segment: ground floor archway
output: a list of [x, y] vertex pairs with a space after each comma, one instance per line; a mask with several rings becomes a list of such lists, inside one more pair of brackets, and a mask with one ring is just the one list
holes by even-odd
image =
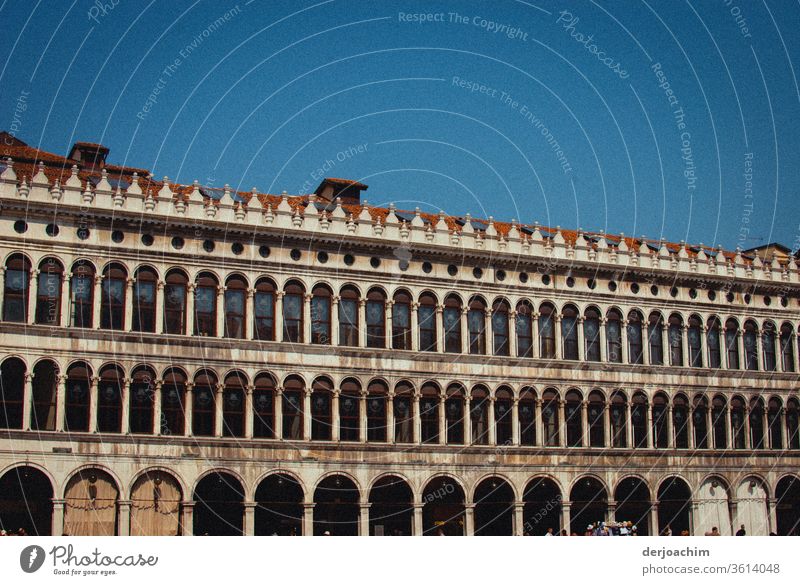
[[423, 491], [422, 501], [423, 505], [423, 535], [436, 535], [459, 536], [465, 534], [465, 494], [460, 485], [453, 478], [442, 476], [430, 480]]
[[786, 476], [779, 481], [776, 488], [776, 513], [777, 535], [789, 535], [796, 536], [800, 535], [800, 478], [793, 476]]
[[638, 535], [647, 537], [650, 533], [649, 529], [651, 509], [650, 492], [645, 482], [639, 478], [633, 477], [624, 478], [617, 486], [614, 495], [614, 499], [616, 503], [615, 518], [616, 522], [630, 522], [636, 526]]
[[670, 477], [661, 482], [657, 492], [658, 504], [658, 535], [664, 534], [669, 529], [673, 535], [680, 535], [684, 530], [691, 531], [690, 513], [691, 509], [691, 490], [684, 480], [677, 477]]
[[47, 536], [52, 535], [53, 489], [50, 481], [44, 473], [34, 467], [26, 466], [20, 466], [7, 471], [0, 479], [0, 528], [5, 530], [9, 533], [16, 533], [21, 527], [28, 535]]
[[475, 520], [474, 535], [479, 536], [509, 536], [514, 534], [514, 493], [509, 483], [500, 478], [492, 477], [484, 480], [476, 487], [474, 495], [475, 509], [474, 507]]
[[315, 536], [324, 535], [326, 532], [335, 536], [355, 536], [359, 534], [360, 501], [358, 488], [352, 480], [342, 475], [333, 475], [325, 478], [317, 487], [314, 494], [314, 525], [313, 532]]
[[574, 485], [570, 493], [571, 509], [571, 519], [570, 523], [571, 531], [577, 534], [585, 534], [590, 525], [596, 526], [598, 522], [602, 522], [607, 519], [608, 505], [608, 497], [606, 489], [600, 481], [593, 477], [587, 476], [578, 480]]
[[531, 479], [525, 488], [523, 495], [524, 506], [523, 511], [523, 534], [534, 536], [540, 536], [546, 534], [551, 527], [554, 534], [559, 534], [561, 529], [562, 495], [558, 485], [551, 479], [544, 477]]
[[193, 535], [226, 536], [242, 535], [243, 531], [243, 510], [244, 492], [241, 483], [232, 474], [221, 472], [214, 472], [202, 478], [195, 489], [194, 495], [193, 528]]
[[378, 480], [372, 488], [369, 497], [370, 535], [391, 535], [396, 536], [411, 535], [413, 531], [413, 496], [411, 488], [402, 478], [395, 476], [386, 476]]
[[302, 526], [304, 513], [304, 493], [302, 487], [292, 476], [280, 473], [275, 473], [263, 479], [259, 484], [255, 494], [256, 501], [254, 535], [303, 535]]

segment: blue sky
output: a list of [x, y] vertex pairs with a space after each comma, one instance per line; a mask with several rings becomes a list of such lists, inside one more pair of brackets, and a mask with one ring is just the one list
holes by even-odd
[[320, 175], [363, 180], [371, 203], [508, 219], [648, 237], [745, 248], [776, 240], [792, 248], [800, 241], [800, 96], [796, 68], [800, 66], [800, 4], [788, 2], [703, 1], [591, 2], [505, 1], [485, 2], [217, 1], [177, 2], [88, 1], [40, 2], [7, 0], [0, 5], [0, 127], [43, 149], [65, 154], [75, 140], [102, 142], [111, 148], [110, 161], [148, 168], [173, 180], [275, 192], [313, 191]]

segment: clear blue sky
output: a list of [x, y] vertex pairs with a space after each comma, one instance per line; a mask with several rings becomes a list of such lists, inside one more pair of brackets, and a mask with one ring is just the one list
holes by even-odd
[[0, 5], [0, 124], [33, 146], [64, 154], [75, 140], [102, 142], [111, 148], [110, 161], [153, 169], [158, 177], [274, 192], [313, 191], [320, 173], [367, 182], [369, 202], [500, 218], [733, 247], [778, 241], [793, 248], [800, 239], [800, 93], [797, 89], [800, 63], [800, 4], [788, 1], [550, 2], [545, 0], [477, 2], [355, 2], [343, 0], [151, 2], [125, 0], [42, 2], [7, 0]]

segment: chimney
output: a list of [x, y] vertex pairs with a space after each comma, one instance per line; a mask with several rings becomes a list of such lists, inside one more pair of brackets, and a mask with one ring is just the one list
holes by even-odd
[[324, 178], [315, 191], [315, 195], [321, 200], [328, 202], [333, 202], [337, 198], [341, 198], [343, 204], [360, 204], [360, 192], [368, 189], [368, 186], [357, 181], [338, 178]]
[[100, 144], [84, 142], [76, 142], [73, 146], [68, 157], [80, 163], [83, 169], [90, 172], [101, 169], [105, 166], [106, 158], [110, 149]]

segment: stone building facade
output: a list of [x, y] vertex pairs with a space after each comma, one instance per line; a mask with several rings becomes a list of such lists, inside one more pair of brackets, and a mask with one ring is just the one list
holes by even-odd
[[157, 181], [145, 170], [110, 165], [103, 146], [78, 142], [67, 157], [34, 150], [16, 139], [3, 147], [0, 179], [1, 335], [0, 523], [6, 529], [59, 534], [540, 534], [551, 528], [581, 534], [597, 520], [632, 521], [642, 534], [719, 531], [729, 535], [744, 523], [749, 534], [797, 534], [800, 529], [798, 358], [800, 275], [796, 261], [658, 241], [370, 206], [362, 197], [366, 184], [327, 178], [312, 196], [269, 195]]

